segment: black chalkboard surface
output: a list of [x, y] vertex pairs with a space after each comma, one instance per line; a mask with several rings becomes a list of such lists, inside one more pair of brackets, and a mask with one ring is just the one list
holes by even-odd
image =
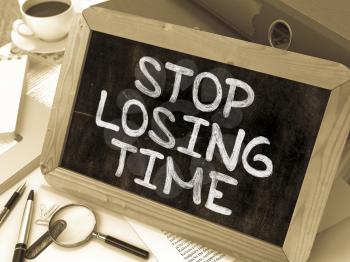
[[[213, 27], [198, 29], [198, 24], [193, 20], [193, 26], [172, 20], [160, 21], [145, 9], [138, 7], [125, 13], [115, 10], [116, 6], [128, 9], [124, 2], [112, 1], [87, 9], [79, 16], [70, 33], [41, 157], [41, 169], [48, 183], [58, 189], [81, 199], [175, 234], [230, 255], [239, 261], [276, 262], [306, 262], [309, 256], [350, 128], [350, 71], [342, 65], [333, 62], [233, 39], [212, 33]], [[175, 1], [154, 0], [156, 6], [165, 12], [160, 15], [174, 11]], [[139, 0], [137, 4], [149, 6], [148, 0]], [[176, 1], [176, 5], [189, 3], [184, 1]]]
[[328, 90], [183, 53], [99, 32], [93, 31], [90, 40], [62, 158], [61, 166], [65, 168], [133, 193], [279, 246], [283, 244], [330, 94]]

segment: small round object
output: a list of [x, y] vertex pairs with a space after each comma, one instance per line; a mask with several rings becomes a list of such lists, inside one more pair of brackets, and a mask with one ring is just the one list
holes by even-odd
[[[76, 204], [71, 204], [62, 207], [54, 213], [50, 220], [49, 225], [49, 233], [53, 241], [57, 244], [63, 247], [76, 247], [81, 245], [85, 243], [90, 240], [94, 231], [96, 227], [96, 217], [92, 210], [84, 205]], [[66, 222], [66, 227], [64, 231], [58, 236], [54, 237], [53, 226], [58, 220], [62, 220]]]
[[292, 30], [290, 26], [286, 21], [280, 19], [275, 21], [271, 24], [268, 34], [268, 39], [271, 46], [277, 48], [285, 50], [288, 50], [292, 42]]

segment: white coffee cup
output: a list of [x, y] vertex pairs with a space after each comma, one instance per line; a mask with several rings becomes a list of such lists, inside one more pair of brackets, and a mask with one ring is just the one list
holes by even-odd
[[[70, 29], [74, 14], [74, 11], [71, 0], [19, 0], [20, 8], [20, 12], [22, 16], [23, 20], [20, 19], [15, 21], [13, 25], [13, 29], [19, 34], [25, 37], [36, 37], [42, 40], [52, 42], [57, 41], [64, 38], [68, 33]], [[49, 16], [34, 16], [27, 13], [30, 8], [39, 4], [53, 1], [56, 2], [60, 2], [69, 5], [69, 8], [62, 12], [55, 15]]]

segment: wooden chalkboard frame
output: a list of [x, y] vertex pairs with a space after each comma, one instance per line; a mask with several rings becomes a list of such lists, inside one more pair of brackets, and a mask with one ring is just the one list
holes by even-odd
[[[128, 216], [175, 233], [230, 254], [239, 259], [253, 261], [307, 261], [332, 184], [349, 129], [350, 121], [350, 72], [345, 66], [332, 62], [229, 38], [197, 30], [106, 9], [100, 6], [87, 8], [78, 19], [69, 37], [69, 42], [61, 72], [42, 154], [41, 169], [48, 183], [62, 190]], [[79, 83], [92, 30], [158, 46], [265, 73], [330, 90], [331, 94], [324, 115], [290, 225], [282, 248], [204, 220], [87, 177], [60, 167], [60, 163]], [[196, 43], [201, 43], [201, 48], [196, 48]]]

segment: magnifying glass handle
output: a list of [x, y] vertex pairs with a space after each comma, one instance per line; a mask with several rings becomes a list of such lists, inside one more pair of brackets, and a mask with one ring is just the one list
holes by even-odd
[[100, 239], [104, 240], [104, 242], [115, 247], [119, 248], [123, 250], [131, 253], [137, 256], [142, 258], [147, 259], [149, 258], [149, 252], [125, 242], [115, 238], [107, 235], [108, 236], [98, 233], [94, 233], [94, 236]]

